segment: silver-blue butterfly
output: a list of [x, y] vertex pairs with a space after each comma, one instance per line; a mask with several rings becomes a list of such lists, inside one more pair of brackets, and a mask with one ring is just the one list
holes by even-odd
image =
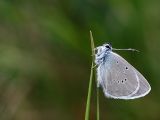
[[115, 49], [109, 44], [103, 44], [103, 45], [96, 48], [95, 62], [97, 66], [97, 84], [98, 88], [100, 85], [103, 89], [105, 96], [110, 98], [121, 99], [134, 99], [139, 98], [144, 96], [150, 92], [151, 88], [149, 84], [142, 74], [139, 72], [130, 64], [123, 58], [111, 50], [135, 50], [133, 49]]

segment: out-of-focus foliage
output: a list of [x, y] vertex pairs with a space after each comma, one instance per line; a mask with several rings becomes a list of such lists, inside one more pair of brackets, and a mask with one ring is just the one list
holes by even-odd
[[[149, 95], [140, 99], [128, 101], [120, 100], [106, 99], [100, 90], [100, 114], [101, 120], [160, 120], [159, 110], [160, 112], [160, 78], [160, 54], [159, 56], [160, 48], [160, 1], [156, 0], [119, 0], [121, 1], [113, 0], [33, 0], [1, 0], [0, 3], [0, 120], [80, 120], [84, 119], [86, 99], [87, 93], [91, 62], [91, 55], [89, 34], [89, 30], [92, 30], [96, 46], [100, 45], [106, 42], [110, 42], [115, 48], [134, 48], [140, 50], [140, 53], [126, 52], [117, 52], [125, 58], [145, 76], [151, 85], [152, 89]], [[95, 84], [92, 98], [91, 119], [95, 120], [95, 108], [96, 104], [95, 99]]]

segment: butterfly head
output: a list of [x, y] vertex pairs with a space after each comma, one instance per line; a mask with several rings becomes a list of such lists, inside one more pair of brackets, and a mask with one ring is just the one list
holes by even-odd
[[112, 51], [112, 46], [110, 45], [112, 44], [107, 43], [103, 44], [103, 45], [96, 48], [98, 54], [102, 54], [109, 51]]

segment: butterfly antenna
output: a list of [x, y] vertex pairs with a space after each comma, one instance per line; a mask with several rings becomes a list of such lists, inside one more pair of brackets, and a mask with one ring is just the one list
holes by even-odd
[[139, 50], [134, 49], [130, 48], [126, 49], [119, 49], [113, 48], [111, 49], [117, 51], [115, 50], [119, 51], [122, 50], [127, 51], [140, 52]]

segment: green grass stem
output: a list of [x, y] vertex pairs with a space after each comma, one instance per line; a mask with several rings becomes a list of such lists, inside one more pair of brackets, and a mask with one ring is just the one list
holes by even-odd
[[[93, 70], [94, 64], [95, 52], [94, 47], [95, 49], [94, 42], [92, 32], [90, 31], [91, 46], [92, 54], [92, 62], [90, 76], [89, 84], [88, 91], [87, 101], [86, 105], [85, 120], [89, 120], [90, 110], [91, 96], [92, 86], [93, 78], [93, 74], [94, 68]], [[97, 88], [97, 120], [99, 120], [99, 88]]]

